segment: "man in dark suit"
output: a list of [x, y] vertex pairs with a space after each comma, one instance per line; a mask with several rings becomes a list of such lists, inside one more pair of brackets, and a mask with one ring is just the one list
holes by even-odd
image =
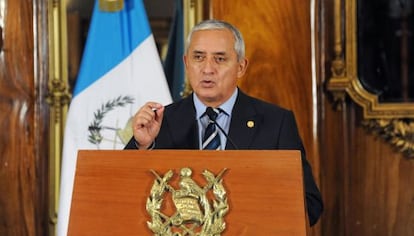
[[[301, 151], [305, 186], [307, 212], [310, 225], [315, 224], [322, 213], [323, 207], [321, 196], [313, 177], [311, 168], [306, 159], [305, 151], [297, 129], [296, 121], [292, 112], [269, 103], [251, 97], [242, 92], [237, 86], [237, 80], [243, 76], [249, 63], [245, 57], [244, 42], [241, 33], [233, 26], [226, 22], [214, 20], [209, 20], [200, 23], [193, 28], [188, 37], [184, 59], [187, 75], [193, 91], [191, 95], [165, 107], [156, 102], [148, 102], [134, 115], [133, 126], [134, 135], [126, 146], [125, 149], [204, 149], [210, 147], [220, 150], [229, 149], [260, 149], [264, 150], [279, 149], [292, 149]], [[213, 133], [209, 134], [209, 126], [214, 126]], [[208, 138], [203, 137], [208, 133]]]

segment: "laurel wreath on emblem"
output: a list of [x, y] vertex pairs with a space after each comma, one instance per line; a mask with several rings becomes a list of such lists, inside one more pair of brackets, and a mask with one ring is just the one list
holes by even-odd
[[89, 132], [88, 141], [94, 144], [99, 144], [103, 141], [103, 137], [100, 132], [103, 129], [102, 124], [103, 119], [107, 113], [113, 110], [117, 107], [123, 107], [128, 104], [133, 104], [134, 102], [134, 98], [129, 96], [120, 96], [116, 98], [101, 105], [100, 109], [97, 110], [94, 114], [94, 119], [88, 128]]
[[[180, 172], [180, 179], [179, 183], [180, 189], [175, 189], [168, 183], [174, 174], [171, 169], [163, 176], [158, 175], [155, 171], [151, 170], [156, 178], [151, 189], [150, 195], [147, 200], [146, 209], [148, 213], [152, 218], [152, 222], [147, 222], [149, 229], [157, 236], [218, 236], [224, 231], [226, 224], [223, 219], [229, 209], [227, 202], [226, 192], [222, 183], [222, 177], [226, 169], [224, 169], [216, 176], [208, 170], [204, 170], [202, 174], [208, 182], [204, 187], [200, 187], [191, 177], [192, 171], [188, 168], [182, 168]], [[167, 216], [161, 212], [162, 205], [166, 192], [171, 192], [176, 211], [172, 216]], [[211, 204], [206, 194], [211, 190], [215, 198]]]

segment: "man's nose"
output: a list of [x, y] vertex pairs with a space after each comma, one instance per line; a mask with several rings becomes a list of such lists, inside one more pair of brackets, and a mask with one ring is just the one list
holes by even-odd
[[208, 58], [204, 61], [202, 71], [203, 69], [203, 73], [214, 73], [214, 72], [216, 68], [215, 62], [214, 58]]

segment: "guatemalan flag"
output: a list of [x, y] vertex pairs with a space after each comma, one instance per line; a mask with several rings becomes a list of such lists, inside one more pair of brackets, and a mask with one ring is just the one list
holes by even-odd
[[60, 195], [58, 216], [57, 235], [61, 236], [67, 234], [77, 154], [79, 149], [123, 149], [126, 143], [132, 136], [132, 129], [129, 121], [139, 108], [147, 101], [156, 101], [166, 105], [171, 102], [171, 97], [160, 60], [146, 14], [142, 0], [124, 0], [124, 5], [120, 11], [102, 11], [97, 0], [94, 8], [79, 73], [68, 113], [64, 138], [62, 168]]

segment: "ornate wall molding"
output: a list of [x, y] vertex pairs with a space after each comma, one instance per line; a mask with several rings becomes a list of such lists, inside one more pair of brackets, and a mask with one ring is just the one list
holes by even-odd
[[363, 127], [372, 133], [380, 137], [384, 140], [391, 144], [395, 149], [401, 152], [409, 158], [414, 158], [414, 123], [412, 120], [394, 119], [371, 119], [369, 120], [364, 120], [362, 123]]
[[50, 132], [49, 149], [49, 231], [50, 235], [54, 235], [57, 221], [60, 181], [61, 158], [63, 141], [63, 137], [66, 115], [71, 96], [69, 90], [68, 79], [67, 38], [66, 3], [58, 0], [48, 0], [48, 24], [49, 46], [49, 69], [48, 88], [47, 101], [50, 105], [49, 134]]

